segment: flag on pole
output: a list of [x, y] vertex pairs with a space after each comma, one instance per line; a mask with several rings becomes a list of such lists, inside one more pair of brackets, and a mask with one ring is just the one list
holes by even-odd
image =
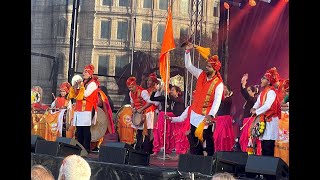
[[166, 91], [168, 90], [168, 86], [170, 75], [170, 68], [169, 51], [175, 49], [175, 45], [173, 36], [172, 21], [172, 17], [171, 8], [169, 5], [168, 9], [168, 13], [165, 30], [163, 38], [162, 45], [159, 62], [159, 69], [161, 78], [163, 81], [165, 86], [164, 86]]

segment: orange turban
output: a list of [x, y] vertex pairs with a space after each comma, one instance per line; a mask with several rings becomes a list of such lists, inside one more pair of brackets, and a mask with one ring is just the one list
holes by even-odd
[[221, 64], [218, 58], [218, 55], [214, 55], [208, 59], [207, 62], [211, 64], [213, 68], [217, 71], [219, 71], [221, 67]]
[[136, 85], [136, 78], [134, 77], [129, 77], [126, 82], [127, 86], [134, 85]]
[[85, 66], [84, 71], [86, 71], [91, 75], [93, 75], [94, 71], [94, 66], [91, 64]]
[[157, 81], [157, 77], [156, 73], [151, 73], [150, 72], [149, 77], [153, 82], [157, 82], [158, 80]]
[[69, 90], [71, 86], [69, 82], [63, 82], [60, 86], [60, 90], [63, 90], [67, 92], [68, 94], [69, 92]]

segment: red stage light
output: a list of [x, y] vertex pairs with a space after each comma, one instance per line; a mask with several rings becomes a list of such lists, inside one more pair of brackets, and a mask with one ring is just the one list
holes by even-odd
[[224, 2], [224, 7], [225, 9], [229, 9], [230, 7], [230, 5], [226, 2]]

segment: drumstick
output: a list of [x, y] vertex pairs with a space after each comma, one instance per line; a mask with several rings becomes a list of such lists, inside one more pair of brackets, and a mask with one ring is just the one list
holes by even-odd
[[54, 94], [53, 92], [52, 94], [53, 98], [56, 99], [55, 95]]
[[[240, 126], [240, 130], [241, 130], [248, 124], [249, 120], [241, 127]], [[253, 113], [250, 117], [250, 118], [253, 117], [254, 114]]]

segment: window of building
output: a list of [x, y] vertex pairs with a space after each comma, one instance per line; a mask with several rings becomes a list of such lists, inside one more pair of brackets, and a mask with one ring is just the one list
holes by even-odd
[[150, 41], [151, 39], [151, 32], [152, 26], [151, 24], [143, 23], [142, 26], [142, 41]]
[[180, 0], [180, 12], [184, 14], [187, 14], [189, 11], [189, 0]]
[[151, 8], [152, 6], [152, 1], [154, 0], [144, 0], [143, 4], [143, 8]]
[[112, 0], [103, 0], [102, 3], [102, 5], [107, 6], [111, 6], [112, 4]]
[[166, 10], [168, 9], [168, 0], [160, 0], [159, 3], [159, 9]]
[[125, 55], [121, 56], [116, 56], [116, 61], [115, 70], [115, 74], [116, 76], [120, 76], [122, 72], [123, 71], [121, 71], [123, 67], [129, 63], [129, 56]]
[[129, 0], [119, 0], [119, 6], [128, 7], [129, 3]]
[[65, 18], [61, 18], [58, 23], [57, 32], [57, 36], [64, 37], [66, 36], [67, 26], [67, 20]]
[[158, 25], [157, 40], [157, 42], [162, 42], [165, 28], [165, 25], [160, 25], [162, 24]]
[[128, 22], [118, 22], [117, 37], [117, 39], [127, 40], [128, 28]]
[[218, 11], [218, 7], [216, 6], [214, 6], [213, 11], [213, 15], [214, 17], [218, 17], [219, 12]]
[[184, 27], [181, 27], [180, 30], [180, 39], [187, 39], [188, 37], [188, 28]]
[[111, 33], [111, 21], [101, 21], [101, 32], [100, 36], [101, 38], [110, 39]]
[[108, 75], [109, 63], [110, 56], [108, 55], [101, 55], [100, 57], [99, 55], [98, 64], [98, 74], [103, 75]]

